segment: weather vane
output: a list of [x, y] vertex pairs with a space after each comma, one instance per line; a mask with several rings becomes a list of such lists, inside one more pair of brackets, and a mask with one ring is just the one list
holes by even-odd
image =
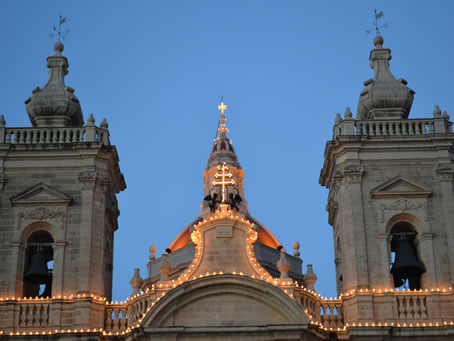
[[369, 34], [374, 30], [376, 31], [376, 35], [378, 36], [380, 35], [380, 31], [379, 30], [383, 28], [387, 28], [388, 26], [388, 24], [386, 23], [381, 26], [379, 26], [378, 19], [382, 18], [384, 16], [384, 12], [383, 11], [377, 12], [377, 10], [378, 9], [374, 8], [375, 19], [373, 23], [373, 26], [375, 27], [366, 30], [366, 33]]
[[50, 35], [51, 38], [55, 37], [53, 36], [58, 36], [58, 39], [59, 43], [62, 39], [64, 41], [66, 37], [69, 33], [69, 29], [67, 29], [64, 31], [62, 31], [62, 26], [66, 21], [66, 17], [62, 17], [62, 15], [59, 16], [59, 20], [58, 29], [54, 24], [53, 28], [53, 32]]

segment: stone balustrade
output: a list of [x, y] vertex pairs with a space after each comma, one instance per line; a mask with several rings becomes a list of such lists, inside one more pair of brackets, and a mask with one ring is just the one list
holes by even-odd
[[[454, 317], [443, 312], [452, 312], [450, 308], [454, 301], [451, 290], [427, 291], [396, 291], [378, 292], [370, 290], [366, 292], [357, 292], [334, 299], [323, 299], [314, 292], [303, 288], [294, 290], [294, 296], [312, 322], [324, 328], [331, 330], [342, 330], [351, 326], [384, 325], [393, 326], [406, 325], [423, 326], [448, 324], [454, 322]], [[155, 290], [135, 296], [126, 302], [118, 303], [108, 303], [99, 298], [94, 299], [89, 297], [58, 299], [17, 299], [0, 300], [0, 316], [10, 316], [12, 320], [4, 321], [0, 320], [0, 330], [7, 332], [40, 332], [58, 330], [66, 330], [73, 326], [72, 318], [61, 319], [80, 307], [86, 309], [86, 302], [99, 305], [98, 311], [105, 317], [90, 328], [108, 333], [121, 333], [138, 326], [152, 305], [158, 301], [160, 296]], [[370, 309], [370, 314], [365, 310], [360, 314], [350, 311], [350, 307], [356, 307], [355, 300], [362, 302], [363, 309]], [[381, 307], [377, 310], [373, 309], [376, 303]], [[9, 327], [3, 330], [2, 325]]]
[[19, 308], [19, 327], [24, 328], [32, 328], [30, 327], [40, 328], [49, 326], [49, 303], [20, 303]]
[[107, 332], [118, 332], [126, 330], [128, 326], [128, 306], [125, 304], [107, 304], [105, 310], [106, 314], [105, 321], [105, 325], [104, 330]]
[[29, 145], [47, 145], [52, 144], [54, 145], [86, 143], [91, 143], [101, 145], [110, 145], [109, 137], [109, 133], [107, 129], [99, 128], [93, 125], [94, 126], [76, 127], [59, 127], [37, 128], [10, 128], [0, 127], [0, 144]]
[[348, 135], [361, 136], [412, 136], [438, 134], [452, 133], [452, 122], [450, 122], [448, 118], [440, 117], [442, 118], [424, 119], [390, 119], [384, 120], [380, 119], [370, 120], [362, 120], [346, 119], [335, 124], [334, 129], [334, 136]]

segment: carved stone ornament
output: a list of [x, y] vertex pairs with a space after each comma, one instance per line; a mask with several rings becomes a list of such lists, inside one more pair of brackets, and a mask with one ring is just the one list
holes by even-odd
[[445, 164], [447, 165], [440, 164], [442, 165], [439, 165], [436, 171], [440, 181], [443, 182], [451, 182], [453, 179], [454, 170], [450, 164]]
[[58, 218], [63, 218], [65, 215], [64, 211], [59, 209], [50, 209], [46, 207], [37, 207], [37, 208], [25, 210], [18, 213], [18, 217], [20, 218], [27, 219], [35, 219], [40, 220]]
[[346, 165], [344, 169], [344, 179], [343, 181], [347, 184], [357, 184], [361, 183], [362, 176], [364, 173], [364, 167], [359, 165]]
[[393, 211], [402, 212], [413, 211], [417, 211], [421, 210], [423, 215], [424, 221], [428, 221], [427, 202], [416, 202], [402, 198], [390, 204], [380, 204], [380, 222], [383, 223], [384, 221], [385, 211]]
[[97, 177], [98, 177], [98, 173], [96, 172], [81, 172], [80, 174], [79, 172], [78, 179], [80, 184], [83, 190], [84, 189], [93, 189], [96, 183]]

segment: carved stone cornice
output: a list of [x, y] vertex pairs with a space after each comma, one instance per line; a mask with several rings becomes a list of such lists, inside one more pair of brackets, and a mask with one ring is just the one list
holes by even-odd
[[107, 177], [103, 177], [101, 182], [104, 193], [108, 194], [111, 190], [112, 186], [110, 179]]
[[18, 213], [18, 217], [20, 218], [27, 219], [35, 219], [40, 220], [58, 218], [63, 218], [65, 217], [65, 213], [63, 210], [59, 209], [50, 209], [46, 207], [38, 207], [36, 208], [30, 209], [26, 209]]
[[452, 182], [453, 178], [454, 170], [451, 164], [440, 164], [436, 170], [436, 172], [441, 183], [442, 182]]
[[98, 173], [96, 172], [80, 172], [78, 176], [78, 180], [83, 190], [84, 189], [93, 189], [95, 186], [98, 177]]

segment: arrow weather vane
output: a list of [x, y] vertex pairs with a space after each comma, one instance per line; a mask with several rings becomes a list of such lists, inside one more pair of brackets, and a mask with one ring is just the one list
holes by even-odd
[[384, 16], [384, 12], [383, 11], [377, 12], [377, 10], [378, 9], [374, 8], [375, 19], [373, 23], [373, 28], [368, 29], [367, 28], [366, 33], [369, 34], [374, 30], [376, 31], [376, 35], [378, 36], [380, 35], [380, 31], [379, 30], [383, 28], [387, 28], [388, 26], [388, 24], [386, 23], [381, 26], [379, 26], [378, 19], [382, 18]]
[[59, 20], [58, 29], [54, 24], [53, 28], [53, 32], [50, 35], [51, 38], [55, 37], [53, 36], [58, 36], [58, 40], [60, 43], [63, 38], [63, 42], [69, 33], [69, 29], [67, 29], [64, 31], [62, 31], [62, 26], [66, 21], [66, 17], [62, 17], [62, 15], [59, 16]]

